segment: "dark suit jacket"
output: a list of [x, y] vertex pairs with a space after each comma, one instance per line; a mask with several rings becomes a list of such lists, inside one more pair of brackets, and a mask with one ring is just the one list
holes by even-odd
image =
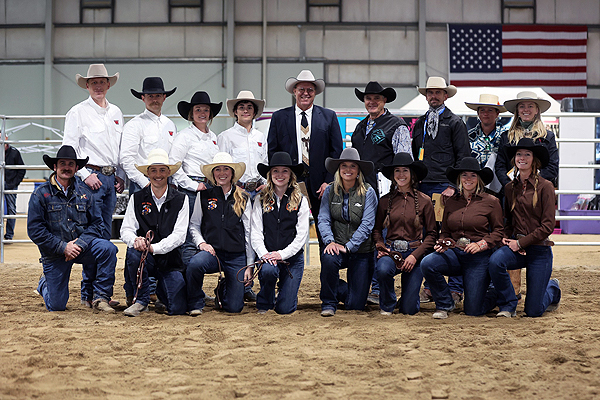
[[[336, 112], [313, 104], [309, 150], [309, 176], [307, 184], [307, 189], [312, 198], [318, 197], [316, 193], [323, 182], [333, 182], [333, 176], [326, 171], [325, 162], [326, 157], [339, 158], [342, 148], [342, 138]], [[276, 111], [272, 116], [268, 136], [268, 154], [270, 159], [275, 152], [282, 151], [289, 153], [294, 164], [302, 163], [302, 157], [298, 153], [296, 128], [295, 107], [293, 106]]]

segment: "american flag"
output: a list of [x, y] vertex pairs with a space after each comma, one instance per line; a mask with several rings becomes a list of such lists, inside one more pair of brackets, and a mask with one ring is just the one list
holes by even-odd
[[587, 39], [587, 27], [572, 25], [567, 26], [549, 25], [516, 25], [482, 24], [476, 25], [448, 24], [450, 81], [454, 85], [460, 87], [488, 86], [541, 87], [554, 98], [559, 100], [565, 97], [587, 97], [586, 55]]

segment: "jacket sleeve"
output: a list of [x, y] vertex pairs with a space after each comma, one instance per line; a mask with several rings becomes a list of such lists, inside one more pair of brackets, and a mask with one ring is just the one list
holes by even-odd
[[[5, 183], [7, 188], [15, 189], [22, 181], [26, 173], [26, 170], [14, 170], [15, 172], [10, 180]], [[16, 148], [11, 147], [10, 150], [11, 150], [10, 154], [9, 159], [5, 160], [7, 165], [24, 165], [24, 163], [20, 153]]]
[[280, 151], [279, 138], [279, 133], [277, 128], [279, 120], [279, 112], [275, 112], [272, 116], [267, 137], [268, 149], [268, 154], [269, 160], [275, 152]]
[[455, 158], [455, 165], [461, 160], [466, 157], [471, 157], [471, 148], [467, 130], [466, 126], [462, 120], [457, 116], [453, 124], [452, 130], [453, 140], [452, 138], [453, 147]]
[[46, 211], [46, 204], [39, 192], [37, 190], [31, 195], [28, 207], [27, 230], [29, 238], [46, 254], [55, 254], [57, 257], [63, 255], [67, 244], [58, 237], [52, 234], [48, 226], [49, 223]]
[[547, 135], [546, 139], [543, 143], [547, 149], [549, 154], [549, 161], [548, 165], [540, 170], [540, 175], [544, 178], [553, 183], [555, 182], [558, 176], [559, 164], [559, 156], [554, 133], [547, 131]]
[[[339, 158], [343, 148], [341, 132], [337, 116], [335, 112], [331, 111], [331, 117], [329, 135], [329, 157], [334, 158]], [[325, 182], [333, 182], [333, 175], [327, 171], [326, 176]]]
[[412, 152], [414, 160], [418, 160], [419, 150], [423, 141], [424, 127], [424, 120], [421, 116], [416, 122], [413, 128], [412, 137]]
[[423, 213], [422, 213], [424, 237], [420, 246], [412, 253], [415, 258], [419, 260], [425, 255], [432, 251], [433, 247], [434, 246], [438, 235], [437, 226], [435, 219], [435, 215], [432, 201], [427, 196], [423, 196], [428, 198], [425, 202], [422, 198], [423, 204]]
[[495, 172], [498, 179], [502, 186], [504, 187], [510, 182], [510, 178], [507, 175], [509, 168], [511, 162], [507, 158], [505, 147], [508, 142], [508, 131], [502, 133], [499, 142], [498, 153], [497, 158], [495, 164]]
[[376, 214], [375, 223], [372, 234], [373, 241], [376, 245], [385, 246], [383, 235], [382, 233], [383, 229], [383, 224], [386, 217], [389, 198], [384, 196], [379, 201]]

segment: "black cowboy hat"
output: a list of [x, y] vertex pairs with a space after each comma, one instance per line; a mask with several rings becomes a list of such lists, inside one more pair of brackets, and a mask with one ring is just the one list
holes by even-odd
[[203, 91], [197, 91], [192, 97], [190, 102], [180, 101], [177, 106], [178, 111], [182, 117], [186, 120], [188, 120], [190, 109], [194, 106], [200, 104], [204, 104], [209, 106], [211, 110], [213, 117], [217, 115], [220, 111], [222, 107], [223, 103], [212, 103], [210, 97], [207, 92]]
[[506, 144], [505, 149], [506, 153], [509, 159], [512, 159], [515, 155], [518, 149], [524, 149], [532, 151], [533, 155], [539, 160], [541, 164], [541, 169], [547, 166], [549, 162], [549, 154], [547, 148], [541, 144], [537, 144], [530, 138], [523, 138], [515, 145]]
[[85, 166], [89, 160], [89, 156], [84, 159], [78, 159], [75, 151], [73, 147], [69, 145], [63, 145], [58, 151], [56, 157], [53, 158], [45, 154], [43, 156], [43, 160], [48, 167], [52, 170], [54, 170], [54, 167], [58, 160], [61, 159], [75, 160], [77, 165], [78, 170]]
[[372, 81], [367, 84], [364, 92], [362, 92], [357, 88], [355, 88], [355, 94], [360, 101], [364, 103], [364, 96], [367, 94], [380, 94], [386, 98], [386, 103], [392, 103], [396, 98], [396, 92], [393, 88], [389, 87], [384, 89], [377, 81]]
[[143, 87], [141, 93], [131, 88], [130, 90], [133, 95], [139, 99], [141, 99], [142, 95], [149, 94], [164, 94], [168, 97], [176, 91], [176, 87], [169, 91], [165, 91], [163, 81], [160, 77], [146, 77], [143, 82]]
[[269, 171], [274, 167], [279, 166], [288, 167], [297, 177], [302, 175], [304, 171], [304, 167], [302, 164], [294, 165], [292, 162], [290, 155], [286, 152], [275, 152], [269, 161], [269, 165], [264, 164], [260, 162], [257, 166], [258, 171], [262, 176], [266, 178]]
[[421, 161], [414, 161], [410, 153], [401, 152], [396, 154], [395, 153], [392, 163], [388, 165], [384, 165], [381, 171], [384, 176], [393, 182], [394, 171], [395, 167], [408, 167], [414, 175], [416, 182], [420, 182], [427, 176], [428, 170], [425, 164]]
[[335, 159], [331, 157], [327, 157], [325, 161], [325, 167], [329, 173], [334, 174], [338, 169], [340, 164], [344, 162], [351, 162], [356, 163], [359, 167], [363, 175], [369, 175], [373, 171], [374, 167], [373, 162], [369, 161], [364, 161], [360, 159], [359, 153], [356, 148], [348, 147], [341, 152], [339, 159]]
[[453, 184], [457, 182], [457, 179], [460, 173], [467, 171], [473, 172], [477, 174], [482, 180], [485, 185], [491, 183], [494, 177], [493, 171], [488, 167], [481, 168], [479, 163], [476, 158], [470, 157], [466, 157], [459, 161], [456, 167], [448, 167], [446, 171], [446, 176]]

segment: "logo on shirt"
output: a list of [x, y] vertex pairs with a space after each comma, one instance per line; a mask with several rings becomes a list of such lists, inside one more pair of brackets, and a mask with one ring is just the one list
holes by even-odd
[[114, 123], [117, 125], [119, 125], [119, 120], [114, 120]]
[[50, 197], [50, 193], [46, 193], [48, 192], [44, 193], [44, 197], [46, 198]]
[[263, 143], [261, 142], [257, 142], [258, 146], [261, 147], [262, 147]]
[[80, 199], [87, 199], [87, 194], [82, 194], [80, 197]]
[[362, 207], [362, 204], [361, 204], [357, 202], [353, 205], [356, 207]]
[[216, 146], [217, 144], [217, 142], [213, 140], [213, 142]]
[[286, 206], [286, 209], [288, 212], [292, 212], [297, 210], [298, 209], [298, 205], [292, 208], [289, 202]]
[[215, 198], [210, 198], [212, 199], [208, 199], [208, 210], [215, 210], [217, 207], [217, 199]]
[[273, 199], [269, 201], [269, 202], [265, 207], [265, 212], [270, 212], [274, 210], [274, 201]]
[[374, 144], [378, 144], [384, 141], [385, 139], [385, 134], [382, 129], [377, 129], [370, 132], [371, 139]]
[[151, 211], [151, 203], [147, 202], [143, 202], [142, 205], [142, 209], [141, 214], [145, 216], [146, 215], [148, 215]]
[[170, 136], [173, 136], [174, 132], [172, 131], [168, 131]]

